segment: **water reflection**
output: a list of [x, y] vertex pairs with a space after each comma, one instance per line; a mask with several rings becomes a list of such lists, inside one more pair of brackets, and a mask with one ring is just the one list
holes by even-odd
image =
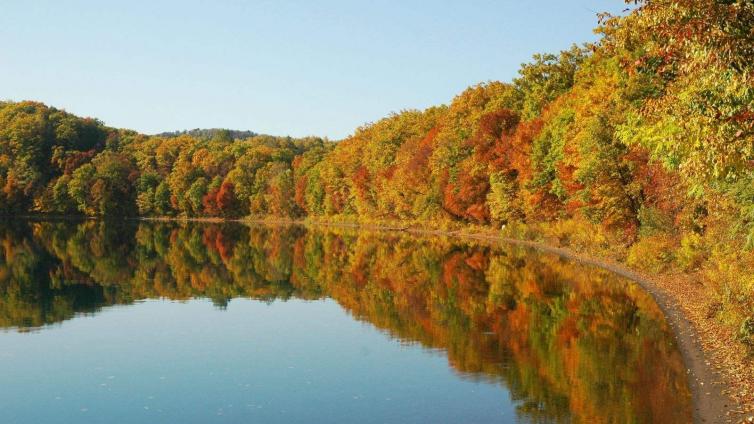
[[205, 296], [221, 307], [240, 297], [263, 300], [331, 298], [358, 320], [363, 320], [402, 341], [444, 351], [452, 368], [464, 378], [496, 383], [505, 387], [516, 401], [519, 420], [529, 422], [690, 422], [691, 409], [684, 365], [659, 308], [640, 288], [607, 272], [570, 263], [552, 255], [543, 255], [524, 249], [437, 238], [417, 238], [399, 234], [358, 232], [352, 230], [181, 223], [106, 223], [89, 221], [78, 223], [54, 222], [9, 223], [0, 227], [0, 327], [24, 332], [67, 320], [80, 313], [95, 313], [103, 307], [151, 298], [188, 299]]

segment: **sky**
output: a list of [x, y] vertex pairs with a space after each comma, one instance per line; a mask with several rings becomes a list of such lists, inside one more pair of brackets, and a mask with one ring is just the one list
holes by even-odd
[[229, 128], [276, 135], [345, 137], [357, 127], [399, 111], [448, 103], [468, 86], [489, 80], [511, 81], [520, 65], [537, 52], [558, 52], [574, 44], [596, 40], [597, 11], [620, 12], [626, 6], [621, 0], [492, 0], [445, 1], [391, 0], [360, 1], [334, 0], [164, 1], [0, 0], [0, 100], [37, 100], [81, 116], [96, 117], [110, 126], [133, 129], [147, 134], [193, 128]]

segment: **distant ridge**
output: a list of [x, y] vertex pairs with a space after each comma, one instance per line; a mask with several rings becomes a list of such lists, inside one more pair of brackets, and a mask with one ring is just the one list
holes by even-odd
[[234, 139], [245, 139], [259, 135], [259, 134], [252, 131], [244, 130], [235, 130], [219, 128], [202, 129], [196, 128], [197, 129], [185, 130], [168, 132], [164, 132], [154, 135], [162, 137], [177, 137], [183, 135], [188, 135], [200, 139], [210, 139], [218, 137]]

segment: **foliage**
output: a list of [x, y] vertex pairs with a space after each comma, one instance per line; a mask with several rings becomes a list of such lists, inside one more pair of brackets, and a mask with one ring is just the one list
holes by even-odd
[[632, 245], [628, 252], [626, 263], [631, 266], [648, 271], [656, 273], [667, 270], [670, 266], [674, 259], [675, 242], [665, 235], [646, 236]]

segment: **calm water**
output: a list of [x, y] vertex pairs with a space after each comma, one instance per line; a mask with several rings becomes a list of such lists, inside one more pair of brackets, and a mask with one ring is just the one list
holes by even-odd
[[0, 423], [475, 423], [546, 422], [685, 423], [691, 421], [691, 399], [682, 360], [658, 306], [639, 287], [612, 274], [525, 249], [442, 239], [414, 238], [399, 234], [214, 224], [13, 222], [0, 226]]

